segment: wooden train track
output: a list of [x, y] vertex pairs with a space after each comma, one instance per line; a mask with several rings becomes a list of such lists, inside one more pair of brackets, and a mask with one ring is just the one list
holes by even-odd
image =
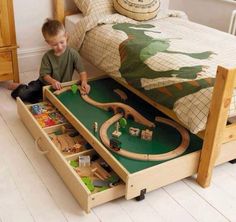
[[[148, 161], [161, 161], [171, 159], [180, 155], [184, 153], [188, 147], [190, 141], [189, 134], [186, 129], [177, 123], [169, 119], [158, 117], [156, 119], [157, 122], [160, 122], [171, 126], [175, 128], [180, 134], [182, 138], [182, 140], [179, 146], [177, 146], [174, 150], [161, 154], [143, 154], [139, 153], [131, 152], [123, 148], [119, 150], [114, 150], [114, 149], [110, 147], [110, 140], [107, 134], [107, 131], [111, 125], [112, 125], [116, 122], [121, 118], [123, 117], [122, 114], [117, 114], [112, 117], [103, 123], [103, 124], [100, 128], [100, 137], [103, 143], [106, 147], [112, 151], [117, 153], [118, 154], [132, 159]], [[158, 151], [158, 146], [157, 149]]]
[[[163, 123], [171, 126], [175, 128], [180, 134], [182, 139], [180, 144], [174, 149], [168, 152], [161, 154], [146, 154], [131, 152], [123, 148], [121, 148], [118, 150], [113, 149], [110, 145], [110, 140], [107, 134], [109, 127], [123, 117], [132, 116], [135, 122], [139, 123], [148, 127], [155, 127], [154, 123], [148, 120], [134, 109], [126, 104], [116, 102], [108, 103], [101, 103], [94, 100], [85, 94], [81, 93], [81, 97], [88, 103], [99, 108], [107, 111], [111, 109], [116, 113], [111, 118], [104, 122], [100, 128], [99, 134], [102, 141], [105, 146], [112, 151], [120, 155], [133, 159], [147, 161], [161, 161], [171, 159], [180, 155], [185, 152], [189, 145], [190, 139], [189, 134], [186, 129], [177, 123], [169, 119], [160, 117], [156, 117], [155, 121]], [[69, 86], [55, 92], [56, 96], [63, 92], [70, 90]], [[121, 110], [124, 112], [119, 112]], [[79, 89], [80, 91], [80, 86]], [[158, 146], [157, 149], [158, 151]]]

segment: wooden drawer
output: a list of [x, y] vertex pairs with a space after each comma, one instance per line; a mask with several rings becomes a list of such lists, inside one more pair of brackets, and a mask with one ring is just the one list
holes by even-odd
[[[196, 173], [199, 165], [202, 141], [194, 135], [190, 135], [191, 139], [187, 151], [181, 155], [174, 158], [169, 158], [164, 161], [147, 161], [147, 166], [145, 161], [132, 160], [128, 157], [128, 163], [123, 162], [121, 155], [116, 156], [104, 146], [99, 137], [94, 131], [91, 125], [95, 119], [100, 120], [100, 124], [108, 119], [101, 116], [97, 117], [97, 112], [101, 113], [100, 109], [92, 109], [92, 116], [87, 116], [91, 107], [82, 101], [79, 94], [75, 94], [69, 93], [69, 104], [62, 100], [53, 93], [49, 87], [44, 87], [44, 101], [49, 100], [60, 112], [67, 120], [89, 143], [94, 149], [77, 154], [65, 157], [59, 150], [49, 137], [51, 132], [57, 128], [42, 128], [31, 114], [28, 107], [19, 99], [17, 101], [18, 112], [22, 120], [33, 136], [41, 150], [51, 162], [67, 185], [84, 210], [88, 212], [95, 206], [125, 195], [126, 199], [130, 199], [136, 197], [140, 199], [144, 198], [145, 193], [164, 186], [192, 175]], [[96, 152], [101, 156], [125, 183], [98, 193], [91, 193], [82, 181], [80, 177], [71, 166], [69, 162], [80, 155]], [[220, 156], [217, 160], [217, 164], [227, 161], [230, 157], [235, 156], [234, 146], [228, 147], [226, 143], [222, 147]], [[90, 81], [91, 86], [93, 84], [93, 92], [92, 96], [103, 89], [109, 88], [112, 84], [106, 82], [102, 82], [102, 86], [108, 87], [101, 87], [101, 84], [98, 84], [97, 91], [95, 85]], [[166, 141], [170, 142], [176, 132], [168, 133]], [[163, 134], [159, 131], [158, 139], [162, 141]], [[63, 86], [67, 86], [77, 82], [64, 83]], [[106, 93], [100, 96], [105, 97], [111, 93], [106, 91]], [[152, 114], [151, 107], [148, 107], [148, 111]], [[132, 102], [136, 99], [131, 94]], [[165, 129], [165, 127], [161, 126], [160, 130]], [[141, 109], [147, 108], [142, 105]], [[136, 145], [135, 149], [139, 148]]]
[[11, 51], [7, 52], [0, 52], [0, 81], [4, 81], [8, 80], [13, 79], [13, 68], [12, 55]]
[[[79, 98], [81, 96], [72, 95], [68, 92], [70, 98], [66, 104], [61, 101], [50, 89], [50, 87], [44, 87], [44, 97], [50, 101], [83, 136], [94, 148], [99, 154], [112, 168], [126, 184], [125, 196], [127, 200], [136, 197], [141, 198], [145, 193], [190, 176], [196, 173], [198, 168], [200, 154], [201, 142], [200, 138], [194, 138], [198, 141], [189, 144], [188, 151], [184, 155], [171, 159], [171, 158], [164, 161], [143, 161], [133, 160], [129, 158], [123, 158], [129, 161], [127, 164], [122, 160], [122, 156], [118, 155], [118, 156], [108, 150], [108, 148], [104, 146], [99, 137], [94, 134], [91, 127], [93, 119], [100, 120], [100, 126], [107, 120], [105, 116], [100, 116], [101, 112], [100, 109], [94, 108], [88, 104], [86, 105], [83, 100]], [[92, 90], [91, 96], [95, 96], [99, 93], [101, 101], [103, 99], [107, 101], [106, 95], [110, 96], [115, 88], [112, 88], [112, 84], [104, 78], [102, 79], [94, 80], [90, 82], [93, 92]], [[130, 93], [119, 85], [118, 86], [114, 83], [115, 87], [118, 87], [126, 93]], [[101, 88], [111, 90], [105, 92], [105, 94], [101, 95]], [[132, 98], [132, 103], [135, 99], [134, 95], [128, 95], [128, 97]], [[89, 109], [92, 109], [92, 115], [89, 116]], [[96, 81], [101, 81], [98, 85], [96, 89]], [[65, 98], [67, 94], [62, 94], [61, 98]], [[148, 108], [151, 114], [151, 107]], [[172, 139], [168, 137], [168, 141]], [[141, 99], [137, 98], [138, 102]], [[96, 115], [98, 111], [99, 116]], [[69, 83], [63, 85], [65, 86]]]
[[68, 156], [63, 155], [49, 137], [48, 133], [56, 129], [57, 126], [52, 127], [48, 127], [42, 128], [33, 116], [29, 109], [30, 105], [25, 105], [18, 97], [17, 102], [17, 107], [18, 113], [24, 123], [32, 135], [35, 139], [37, 145], [40, 150], [40, 152], [46, 156], [55, 168], [81, 206], [86, 212], [90, 212], [91, 208], [98, 205], [112, 200], [120, 197], [125, 195], [125, 186], [123, 182], [122, 182], [115, 186], [105, 190], [95, 193], [90, 192], [90, 191], [84, 183], [81, 178], [76, 172], [70, 164], [69, 161], [81, 155], [87, 154], [91, 154], [95, 152], [91, 149], [77, 154], [67, 155]]

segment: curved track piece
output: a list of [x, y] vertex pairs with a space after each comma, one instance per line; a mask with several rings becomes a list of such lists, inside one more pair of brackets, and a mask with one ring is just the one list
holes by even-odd
[[126, 150], [121, 148], [120, 150], [115, 150], [110, 147], [110, 142], [109, 138], [107, 134], [107, 131], [110, 126], [116, 122], [121, 118], [122, 118], [122, 114], [117, 114], [112, 117], [103, 123], [103, 124], [100, 129], [100, 137], [104, 145], [109, 149], [118, 154], [132, 159], [148, 161], [159, 161], [171, 159], [180, 155], [184, 153], [188, 147], [189, 145], [190, 139], [189, 134], [185, 128], [173, 121], [169, 119], [158, 117], [156, 119], [157, 122], [161, 122], [163, 123], [171, 126], [178, 130], [182, 138], [181, 144], [173, 150], [169, 152], [161, 154], [144, 154], [132, 152]]

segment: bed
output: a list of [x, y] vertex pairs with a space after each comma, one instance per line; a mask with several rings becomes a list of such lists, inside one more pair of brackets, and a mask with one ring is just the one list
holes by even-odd
[[[235, 91], [236, 83], [235, 77], [236, 73], [236, 60], [234, 54], [236, 50], [236, 38], [228, 34], [188, 21], [185, 16], [174, 13], [164, 12], [151, 21], [140, 23], [115, 13], [103, 15], [95, 18], [88, 15], [84, 17], [80, 14], [74, 15], [66, 20], [66, 26], [70, 33], [70, 44], [80, 50], [81, 55], [97, 67], [108, 74], [117, 81], [156, 108], [184, 126], [204, 140], [197, 176], [198, 183], [204, 187], [209, 186], [214, 165], [228, 161], [236, 158], [236, 153], [234, 149], [236, 137], [236, 123], [227, 120], [233, 119], [236, 113]], [[63, 22], [66, 14], [63, 0], [54, 0], [55, 17]], [[134, 55], [132, 48], [138, 48], [138, 52]], [[224, 148], [228, 151], [221, 152]], [[148, 74], [144, 74], [140, 70], [144, 71]]]

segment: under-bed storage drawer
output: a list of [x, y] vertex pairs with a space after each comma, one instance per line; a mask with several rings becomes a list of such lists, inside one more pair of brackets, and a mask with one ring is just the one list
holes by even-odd
[[[141, 200], [145, 193], [192, 175], [197, 172], [202, 141], [194, 135], [191, 135], [190, 143], [185, 143], [181, 135], [175, 127], [177, 125], [165, 118], [159, 118], [162, 114], [149, 105], [144, 105], [139, 98], [120, 85], [120, 84], [109, 78], [102, 78], [90, 80], [91, 91], [89, 95], [83, 96], [78, 92], [72, 92], [71, 87], [72, 83], [66, 83], [63, 90], [59, 94], [54, 92], [48, 87], [44, 87], [44, 97], [52, 103], [66, 118], [73, 126], [93, 147], [126, 184], [125, 198], [130, 199], [136, 197]], [[134, 118], [128, 118], [130, 113], [134, 117], [139, 116], [135, 111], [146, 116], [150, 120], [154, 120], [158, 117], [158, 122], [155, 127], [151, 129], [154, 135], [152, 139], [147, 141], [140, 136], [133, 137], [130, 132], [130, 127], [137, 127], [141, 129], [151, 128], [134, 121]], [[123, 114], [127, 122], [127, 126], [120, 130], [122, 135], [117, 139], [114, 140], [113, 133], [117, 131], [117, 124], [115, 122]], [[125, 115], [125, 110], [122, 110], [123, 105], [130, 107], [131, 112]], [[180, 148], [185, 151], [181, 155], [176, 150]], [[183, 148], [180, 144], [188, 144], [188, 147]], [[95, 123], [97, 123], [99, 130], [95, 130]], [[125, 105], [123, 99], [126, 98]], [[100, 108], [106, 106], [107, 109]], [[166, 123], [171, 122], [171, 125]]]
[[[88, 156], [92, 158], [95, 155], [97, 155], [91, 147], [87, 149], [77, 153], [63, 153], [56, 145], [53, 141], [50, 135], [53, 132], [57, 133], [59, 128], [68, 125], [64, 123], [53, 126], [42, 128], [30, 111], [30, 106], [24, 104], [18, 97], [17, 101], [17, 105], [18, 113], [21, 118], [23, 122], [26, 126], [35, 139], [36, 145], [39, 151], [46, 156], [55, 168], [80, 204], [83, 209], [88, 213], [91, 209], [91, 208], [98, 205], [120, 197], [125, 195], [125, 186], [123, 182], [119, 180], [114, 186], [96, 191], [91, 191], [82, 179], [83, 177], [78, 174], [75, 168], [71, 165], [71, 161], [74, 161], [80, 157], [78, 156]], [[93, 167], [92, 172], [96, 172], [99, 173], [97, 166], [95, 170]]]

